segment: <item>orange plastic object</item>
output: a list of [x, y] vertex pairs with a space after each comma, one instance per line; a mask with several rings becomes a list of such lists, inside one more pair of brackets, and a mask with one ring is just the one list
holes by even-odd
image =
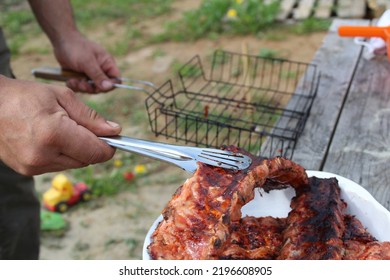
[[383, 27], [373, 26], [340, 26], [338, 29], [338, 33], [340, 36], [347, 37], [367, 37], [365, 38], [377, 37], [381, 38], [386, 42], [388, 59], [390, 60], [390, 26]]

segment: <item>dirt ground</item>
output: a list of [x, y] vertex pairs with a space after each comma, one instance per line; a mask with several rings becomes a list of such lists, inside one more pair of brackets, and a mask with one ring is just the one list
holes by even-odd
[[[54, 234], [42, 234], [41, 259], [141, 259], [144, 239], [148, 230], [174, 192], [190, 175], [174, 167], [161, 164], [159, 171], [147, 176], [155, 179], [145, 178], [139, 182], [140, 187], [135, 191], [122, 191], [113, 196], [97, 198], [81, 207], [76, 207], [62, 215], [68, 224], [68, 229], [62, 234], [58, 236]], [[211, 40], [204, 39], [188, 43], [163, 43], [149, 46], [129, 52], [126, 56], [115, 58], [123, 71], [122, 76], [151, 81], [157, 85], [172, 77], [170, 67], [174, 61], [180, 61], [184, 63], [197, 54], [203, 57], [210, 54], [210, 50], [221, 49], [241, 53], [244, 45], [248, 46], [248, 54], [258, 54], [260, 48], [272, 49], [287, 59], [304, 62], [310, 62], [316, 51], [320, 46], [324, 37], [324, 32], [305, 35], [289, 35], [282, 40], [275, 41], [262, 39], [253, 36], [237, 37], [221, 37]], [[31, 52], [15, 59], [12, 64], [15, 73], [20, 79], [35, 80], [30, 71], [34, 68], [49, 65], [57, 65], [51, 53], [43, 54]], [[37, 189], [41, 193], [48, 188], [45, 178], [51, 174], [36, 177]], [[33, 50], [36, 45], [49, 44], [43, 35], [25, 46]], [[114, 120], [124, 125], [124, 134], [132, 136], [134, 131], [119, 117]], [[162, 176], [174, 178], [170, 184], [157, 184]], [[104, 44], [104, 39], [98, 34], [88, 34], [93, 39]], [[155, 28], [150, 32], [156, 32], [160, 24], [152, 22], [144, 28]], [[178, 1], [182, 6], [196, 1]], [[165, 55], [157, 57], [152, 55], [158, 51]], [[120, 28], [112, 28], [121, 32]], [[179, 3], [177, 9], [182, 8]], [[96, 98], [105, 98], [104, 95]]]

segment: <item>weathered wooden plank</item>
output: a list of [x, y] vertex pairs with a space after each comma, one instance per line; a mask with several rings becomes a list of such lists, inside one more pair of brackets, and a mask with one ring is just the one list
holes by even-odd
[[374, 19], [375, 18], [379, 18], [387, 9], [390, 9], [390, 0], [367, 0], [368, 7], [369, 7], [373, 14]]
[[382, 8], [389, 9], [390, 7], [390, 0], [377, 0], [375, 1], [377, 6], [380, 7], [384, 7]]
[[323, 44], [314, 57], [313, 63], [316, 64], [321, 72], [321, 79], [316, 98], [311, 109], [311, 113], [307, 121], [303, 132], [298, 140], [294, 154], [292, 159], [299, 163], [307, 169], [321, 170], [324, 159], [325, 159], [328, 147], [330, 141], [338, 119], [338, 113], [341, 109], [351, 80], [361, 52], [361, 47], [353, 43], [353, 38], [341, 38], [337, 33], [338, 26], [343, 25], [367, 25], [370, 23], [365, 20], [344, 20], [338, 19], [333, 21], [328, 34], [325, 38]]
[[278, 16], [277, 15], [277, 20], [282, 21], [287, 19], [291, 13], [294, 6], [295, 6], [296, 2], [296, 0], [282, 0], [280, 4], [280, 8]]
[[314, 5], [316, 1], [314, 0], [301, 0], [300, 2], [299, 0], [298, 6], [294, 9], [293, 14], [293, 18], [297, 20], [300, 20], [308, 18], [312, 13], [314, 6]]
[[332, 11], [334, 7], [334, 0], [319, 0], [316, 8], [314, 13], [314, 17], [317, 18], [323, 19], [330, 18]]
[[364, 187], [384, 206], [390, 210], [390, 111], [390, 65], [387, 59], [367, 61], [361, 58], [342, 113], [323, 169], [346, 177], [360, 184]]
[[364, 17], [366, 13], [366, 4], [365, 0], [338, 0], [337, 14], [339, 18], [364, 18]]

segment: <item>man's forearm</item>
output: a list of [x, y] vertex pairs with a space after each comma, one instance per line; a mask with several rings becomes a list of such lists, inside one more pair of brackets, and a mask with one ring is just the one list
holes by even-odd
[[53, 45], [59, 44], [63, 39], [68, 38], [72, 33], [77, 32], [77, 28], [74, 19], [73, 15], [73, 11], [69, 0], [28, 0], [37, 20], [42, 28], [49, 38]]

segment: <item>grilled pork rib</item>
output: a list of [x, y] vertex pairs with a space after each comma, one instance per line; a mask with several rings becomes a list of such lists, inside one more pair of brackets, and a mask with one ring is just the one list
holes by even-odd
[[343, 259], [348, 260], [390, 260], [390, 242], [378, 242], [375, 237], [372, 236], [356, 217], [347, 214], [344, 218], [346, 229], [344, 233], [344, 243], [345, 253]]
[[357, 241], [350, 240], [345, 242], [345, 254], [344, 259], [347, 260], [390, 260], [390, 242], [381, 242], [375, 241], [367, 243], [364, 243]]
[[377, 239], [371, 235], [358, 219], [354, 216], [350, 215], [345, 215], [344, 218], [345, 230], [343, 236], [343, 240], [346, 241], [357, 241], [365, 244], [370, 242], [377, 241]]
[[241, 207], [254, 198], [254, 188], [263, 186], [266, 191], [275, 188], [284, 188], [291, 185], [298, 189], [309, 182], [304, 169], [300, 166], [289, 160], [281, 158], [276, 158], [268, 160], [261, 160], [252, 156], [254, 161], [248, 170], [240, 171], [233, 171], [201, 164], [195, 174], [184, 183], [173, 196], [163, 212], [163, 220], [152, 235], [152, 241], [148, 248], [150, 254], [153, 259], [219, 259], [228, 246], [232, 229], [230, 224], [241, 220]]
[[231, 224], [230, 238], [226, 241], [225, 248], [219, 257], [221, 259], [243, 259], [260, 260], [262, 259], [267, 260], [274, 259], [278, 256], [283, 240], [282, 232], [286, 226], [286, 218], [262, 217], [253, 217], [247, 216]]
[[336, 178], [325, 179], [321, 179], [311, 176], [309, 185], [306, 189], [296, 190], [296, 196], [292, 199], [291, 206], [292, 209], [288, 215], [287, 220], [287, 227], [283, 233], [284, 243], [278, 259], [315, 259], [319, 260], [324, 259], [341, 259], [343, 254], [343, 241], [342, 239], [345, 227], [343, 217], [343, 212], [346, 206], [340, 197], [340, 190]]
[[[163, 219], [152, 235], [148, 251], [152, 259], [390, 259], [390, 242], [379, 242], [367, 231], [356, 217], [344, 214], [347, 204], [340, 198], [340, 190], [336, 178], [322, 179], [314, 177], [308, 178], [304, 168], [289, 160], [281, 158], [263, 159], [251, 155], [234, 147], [227, 147], [234, 152], [241, 152], [252, 157], [252, 165], [246, 171], [233, 171], [201, 164], [195, 174], [178, 189], [163, 211]], [[254, 198], [254, 188], [261, 188], [267, 191], [281, 188], [294, 187], [296, 194], [291, 203], [291, 210], [287, 218], [259, 217], [241, 217], [241, 207]]]

